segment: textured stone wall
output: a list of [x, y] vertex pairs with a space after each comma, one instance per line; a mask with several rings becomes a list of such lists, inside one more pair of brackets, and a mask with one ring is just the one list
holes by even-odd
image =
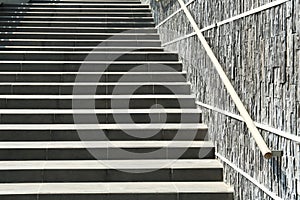
[[[300, 136], [300, 17], [300, 0], [290, 0], [288, 2], [272, 8], [204, 32], [204, 34], [250, 114], [255, 121], [294, 135]], [[263, 159], [244, 123], [211, 110], [204, 109], [204, 120], [209, 126], [210, 136], [215, 142], [218, 152], [261, 183], [271, 191], [285, 200], [293, 200], [300, 199], [300, 146], [296, 142], [266, 131], [261, 130], [263, 136], [271, 149], [283, 150], [283, 158]], [[166, 46], [166, 50], [179, 52], [190, 81], [199, 101], [217, 108], [234, 113], [239, 114], [209, 59], [196, 36]], [[188, 7], [201, 29], [205, 27], [273, 1], [269, 0], [196, 0]], [[227, 182], [235, 186], [235, 198], [246, 200], [264, 200], [272, 199], [252, 183], [238, 173], [229, 166], [225, 165], [225, 177]], [[190, 33], [193, 31], [184, 13], [180, 12], [160, 27], [159, 30], [163, 43], [167, 42]], [[155, 19], [157, 24], [181, 7], [176, 0], [144, 0], [149, 3], [154, 11]]]

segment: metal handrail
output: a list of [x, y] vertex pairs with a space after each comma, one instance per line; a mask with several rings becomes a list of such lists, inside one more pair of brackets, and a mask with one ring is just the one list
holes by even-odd
[[261, 152], [263, 156], [267, 159], [273, 158], [272, 157], [272, 152], [267, 145], [257, 128], [252, 119], [241, 100], [230, 81], [222, 67], [205, 38], [190, 12], [187, 8], [183, 0], [178, 0], [182, 10], [183, 10], [191, 24], [203, 46], [215, 67], [219, 75], [227, 90], [231, 97], [244, 120], [250, 132]]

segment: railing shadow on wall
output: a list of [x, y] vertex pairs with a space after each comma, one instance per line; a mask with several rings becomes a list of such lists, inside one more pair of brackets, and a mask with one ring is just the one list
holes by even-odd
[[[237, 199], [300, 199], [297, 183], [300, 186], [300, 152], [300, 135], [297, 131], [297, 117], [300, 113], [295, 87], [294, 85], [287, 82], [297, 76], [299, 64], [289, 63], [291, 59], [285, 60], [280, 64], [275, 64], [282, 68], [294, 64], [294, 70], [286, 82], [292, 86], [288, 89], [284, 88], [284, 96], [294, 94], [294, 102], [279, 96], [283, 108], [282, 112], [278, 112], [281, 107], [274, 112], [270, 112], [270, 105], [260, 112], [257, 107], [262, 107], [266, 98], [270, 98], [272, 107], [273, 102], [279, 100], [261, 92], [265, 86], [257, 80], [265, 81], [270, 75], [266, 72], [267, 76], [261, 75], [260, 71], [256, 74], [254, 66], [243, 58], [263, 53], [257, 60], [263, 60], [261, 68], [269, 67], [270, 63], [282, 48], [275, 43], [274, 39], [277, 35], [287, 42], [282, 42], [288, 49], [284, 49], [283, 59], [291, 57], [295, 60], [300, 59], [291, 52], [296, 52], [295, 38], [300, 36], [290, 26], [292, 20], [297, 21], [296, 14], [299, 8], [300, 0], [297, 7], [295, 0], [254, 1], [253, 4], [237, 12], [233, 9], [228, 14], [224, 13], [224, 18], [214, 18], [211, 23], [205, 23], [204, 18], [213, 17], [212, 4], [224, 5], [229, 2], [233, 4], [227, 8], [234, 7], [235, 1], [216, 2], [210, 2], [203, 0], [194, 0], [186, 1], [173, 0], [172, 8], [167, 0], [154, 1], [149, 2], [155, 14], [154, 16], [165, 48], [171, 51], [177, 50], [181, 56], [182, 61], [187, 72], [194, 91], [200, 99], [197, 103], [207, 111], [204, 115], [210, 127], [211, 137], [216, 141], [218, 156], [225, 164], [227, 181], [236, 186]], [[229, 98], [225, 88], [213, 69], [213, 65], [208, 56], [202, 54], [206, 52], [197, 37], [196, 27], [192, 27], [184, 11], [183, 7], [188, 7], [187, 10], [199, 24], [203, 24], [205, 28], [199, 29], [201, 33], [205, 32], [205, 38], [212, 47], [224, 70], [230, 77], [237, 92], [242, 98], [251, 114], [259, 122], [253, 122], [262, 133], [263, 139], [274, 149], [283, 149], [275, 153], [283, 157], [274, 157], [269, 160], [264, 160], [259, 156], [258, 151], [244, 124], [244, 119], [236, 114], [237, 110]], [[261, 17], [264, 21], [264, 26], [254, 29], [262, 32], [256, 32], [252, 34], [263, 34], [260, 38], [259, 44], [266, 43], [263, 52], [251, 52], [258, 51], [247, 44], [241, 49], [235, 39], [244, 40], [243, 42], [251, 44], [255, 42], [255, 38], [250, 40], [244, 36], [251, 32], [251, 28], [243, 29], [247, 22], [254, 27], [262, 24], [255, 24]], [[234, 45], [226, 47], [239, 58], [226, 57], [225, 50], [219, 50], [221, 43], [220, 34]], [[271, 76], [277, 76], [272, 78], [272, 85], [266, 89], [276, 95], [277, 91], [273, 90], [276, 85], [276, 77], [280, 76], [277, 71], [278, 67], [273, 67]], [[274, 36], [269, 36], [270, 28], [276, 27], [278, 20], [281, 29], [286, 29], [284, 33], [274, 32]], [[274, 124], [272, 118], [277, 118], [283, 123]], [[199, 17], [201, 11], [210, 13], [203, 13], [204, 17]], [[239, 29], [229, 30], [240, 24]], [[242, 50], [248, 53], [244, 55], [238, 52]], [[272, 52], [268, 54], [268, 45]], [[208, 98], [217, 98], [208, 102]], [[287, 17], [280, 21], [280, 16]], [[274, 115], [265, 116], [268, 112]], [[258, 91], [255, 84], [260, 85]], [[227, 103], [219, 103], [225, 99]], [[233, 36], [244, 37], [241, 39]], [[243, 7], [237, 3], [237, 7]], [[294, 38], [291, 42], [289, 37]], [[247, 76], [242, 78], [236, 76]], [[224, 30], [229, 32], [224, 34]], [[247, 34], [242, 34], [243, 30]], [[255, 102], [260, 98], [260, 102]], [[270, 37], [270, 40], [264, 39]], [[267, 122], [264, 118], [268, 118]]]

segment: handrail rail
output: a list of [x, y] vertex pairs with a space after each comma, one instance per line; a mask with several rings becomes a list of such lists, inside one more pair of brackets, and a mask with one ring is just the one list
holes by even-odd
[[267, 145], [257, 128], [248, 112], [243, 104], [241, 100], [230, 81], [222, 67], [205, 38], [193, 17], [190, 12], [185, 5], [183, 1], [184, 0], [178, 0], [179, 3], [182, 9], [190, 22], [198, 37], [203, 46], [215, 67], [228, 92], [230, 95], [236, 106], [244, 120], [246, 124], [261, 152], [263, 156], [267, 159], [273, 158], [272, 157], [272, 152]]

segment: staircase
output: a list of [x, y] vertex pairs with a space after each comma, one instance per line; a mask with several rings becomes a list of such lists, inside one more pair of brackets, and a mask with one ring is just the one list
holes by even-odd
[[176, 53], [165, 52], [161, 45], [149, 7], [136, 0], [34, 0], [20, 5], [5, 5], [0, 8], [0, 114], [0, 200], [116, 200], [125, 199], [136, 200], [140, 199], [209, 200], [226, 200], [233, 199], [233, 190], [223, 182], [223, 166], [215, 159], [213, 142], [207, 141], [207, 126], [201, 122], [201, 111], [195, 106], [195, 97], [191, 95], [190, 84], [186, 82], [186, 75]]

